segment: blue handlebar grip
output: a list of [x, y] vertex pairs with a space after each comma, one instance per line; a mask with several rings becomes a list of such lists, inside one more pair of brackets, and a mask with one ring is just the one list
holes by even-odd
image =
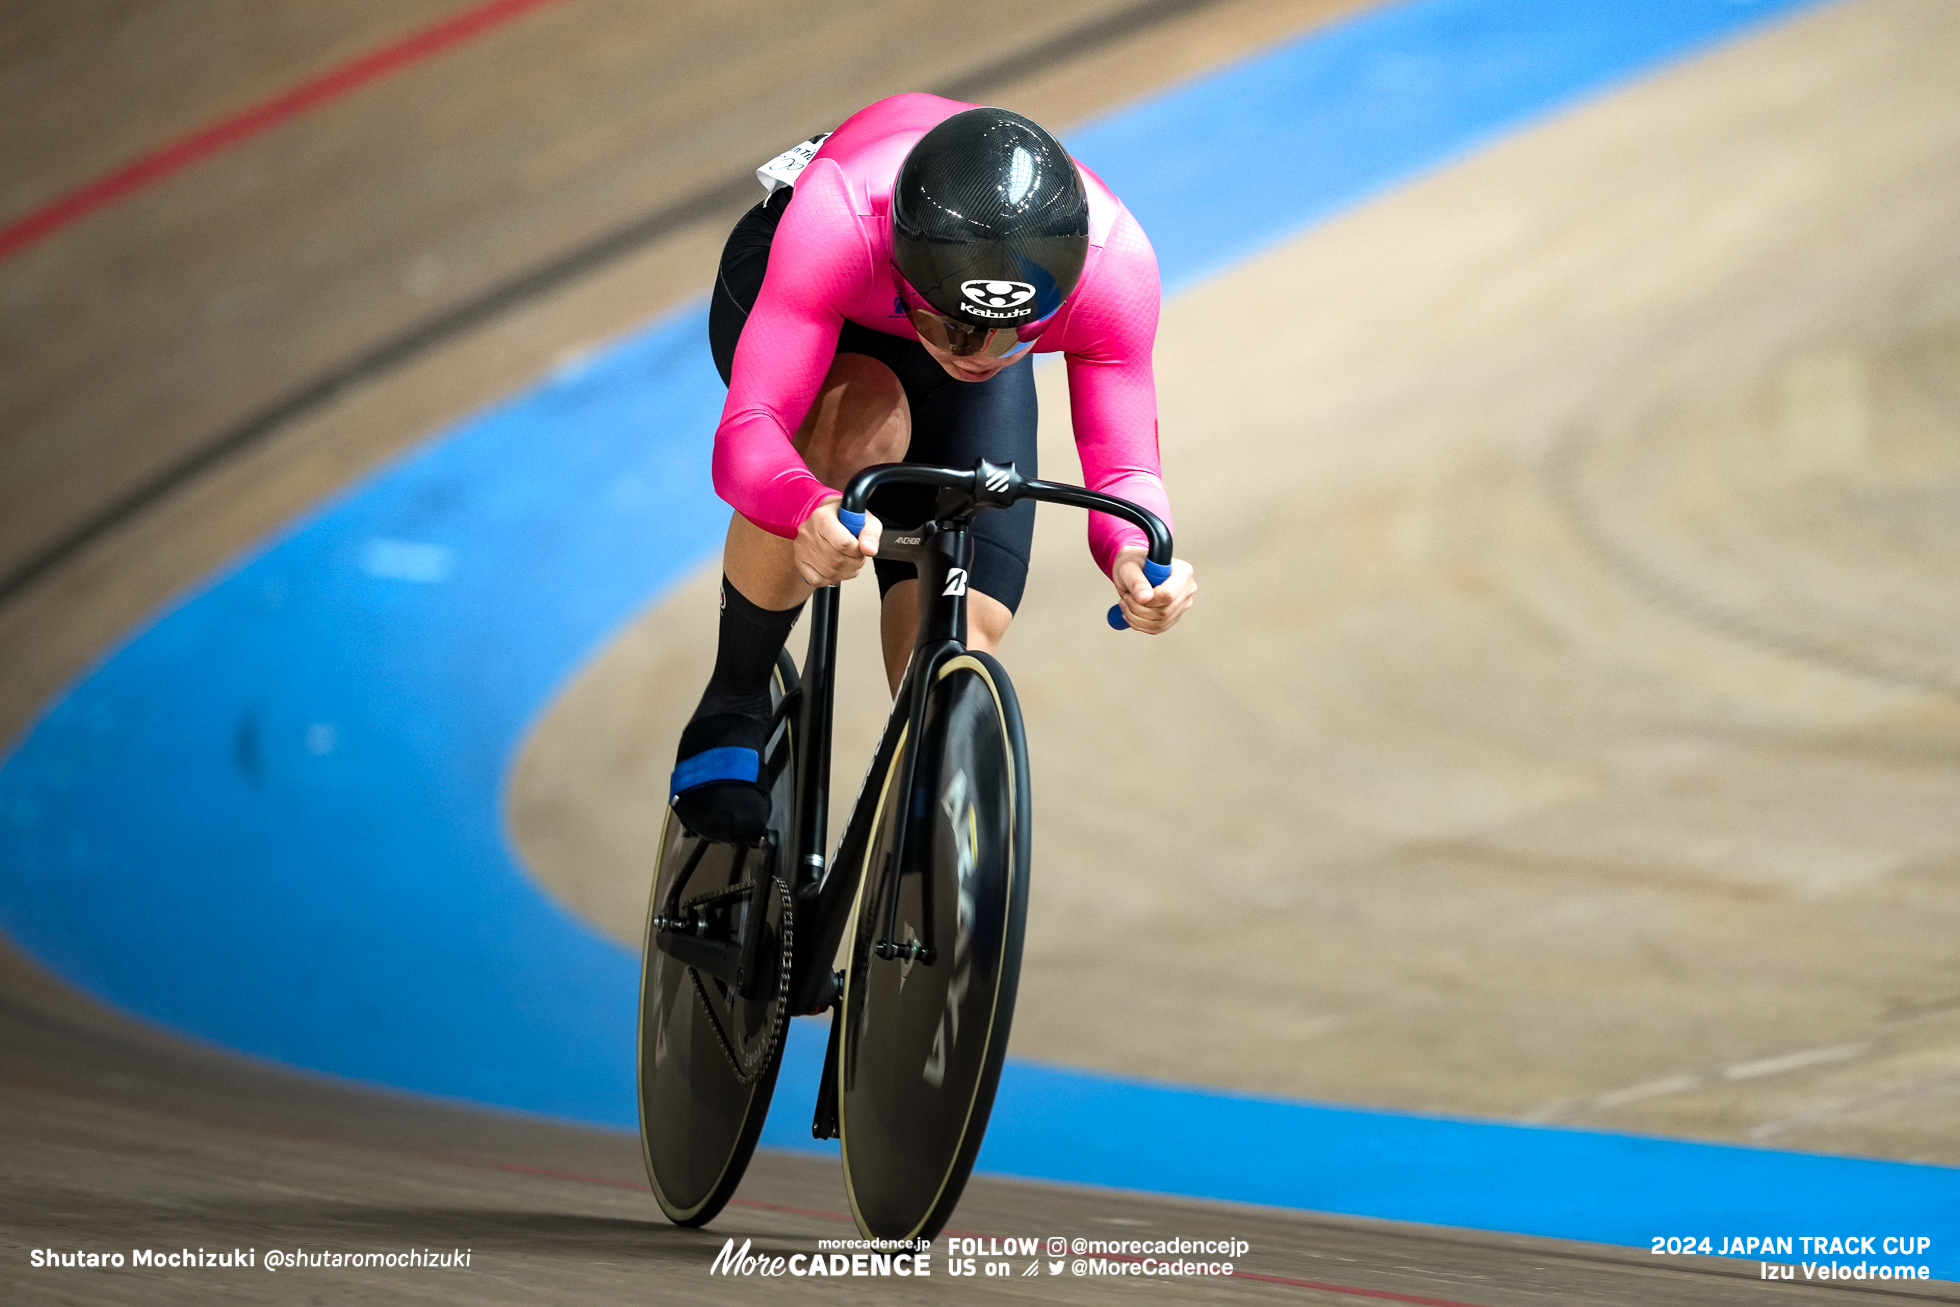
[[866, 521], [866, 513], [846, 511], [840, 507], [837, 515], [839, 521], [854, 537], [860, 535], [864, 528]]
[[[1169, 579], [1172, 570], [1170, 566], [1158, 564], [1146, 558], [1143, 564], [1143, 570], [1147, 581], [1154, 587], [1162, 584]], [[1119, 604], [1111, 606], [1107, 615], [1107, 621], [1112, 629], [1120, 631], [1130, 629]]]

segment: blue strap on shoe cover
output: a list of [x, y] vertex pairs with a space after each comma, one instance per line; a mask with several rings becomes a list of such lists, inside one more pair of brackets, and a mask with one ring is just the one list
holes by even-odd
[[760, 774], [760, 760], [757, 750], [736, 745], [705, 750], [680, 762], [673, 772], [670, 793], [676, 796], [694, 788], [714, 782], [733, 781], [757, 782]]

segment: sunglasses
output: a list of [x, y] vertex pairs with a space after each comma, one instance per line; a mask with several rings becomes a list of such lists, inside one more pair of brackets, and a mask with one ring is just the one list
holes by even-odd
[[977, 327], [945, 316], [933, 310], [911, 286], [905, 277], [894, 269], [894, 278], [909, 318], [923, 341], [956, 357], [982, 357], [1000, 359], [1014, 359], [1031, 349], [1059, 311], [1059, 307], [1041, 319], [1015, 327]]

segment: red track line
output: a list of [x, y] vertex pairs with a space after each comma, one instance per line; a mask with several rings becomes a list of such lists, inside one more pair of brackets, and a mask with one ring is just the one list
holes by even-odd
[[830, 1211], [821, 1209], [811, 1209], [759, 1200], [738, 1198], [729, 1199], [730, 1204], [763, 1210], [816, 1217], [844, 1222], [854, 1222], [855, 1218], [848, 1213]]
[[[511, 1162], [493, 1160], [487, 1164], [493, 1169], [513, 1173], [646, 1192], [650, 1192], [650, 1185], [644, 1181], [627, 1181]], [[759, 1200], [736, 1197], [728, 1201], [733, 1205], [774, 1212], [807, 1216], [843, 1222], [855, 1221], [851, 1214], [820, 1209], [813, 1209]], [[433, 1158], [452, 1163], [467, 1160], [444, 1154], [427, 1154]]]
[[[491, 1169], [525, 1175], [646, 1192], [650, 1192], [650, 1186], [645, 1182], [620, 1180], [510, 1162], [493, 1160], [488, 1163]], [[439, 1153], [422, 1154], [433, 1159], [451, 1163], [478, 1164], [470, 1160]]]
[[[1395, 1292], [1249, 1272], [1235, 1268], [1230, 1277], [1372, 1299], [1417, 1305], [1421, 1307], [1480, 1307], [1476, 1304], [1402, 1294]], [[647, 1191], [648, 1185], [507, 1162], [491, 1162], [491, 1167], [498, 1170], [576, 1182]], [[729, 1200], [730, 1205], [775, 1212], [808, 1216], [842, 1222], [855, 1222], [850, 1214], [737, 1197]], [[1095, 1254], [1102, 1260], [1132, 1262], [1150, 1260], [1142, 1256], [1126, 1254]], [[970, 1231], [948, 1229], [943, 1234], [982, 1238], [997, 1237]], [[465, 1161], [459, 1158], [444, 1158], [452, 1162]]]
[[[1299, 1287], [1345, 1295], [1419, 1305], [1423, 1307], [1479, 1307], [1481, 1305], [1402, 1294], [1396, 1292], [1250, 1272], [1235, 1267], [1228, 1279], [1245, 1279], [1293, 1287]], [[1140, 1263], [1154, 1259], [1138, 1255], [1106, 1253], [1090, 1254], [1098, 1260]]]
[[1474, 1304], [1402, 1294], [1390, 1291], [1371, 1289], [1242, 1271], [1235, 1268], [1231, 1278], [1254, 1280], [1366, 1298], [1421, 1305], [1425, 1307], [1478, 1307]]
[[[651, 1186], [643, 1180], [624, 1180], [485, 1157], [395, 1145], [370, 1145], [332, 1135], [296, 1131], [252, 1129], [246, 1129], [266, 1137], [313, 1145], [328, 1144], [366, 1148], [469, 1169], [486, 1170], [648, 1193]], [[1427, 1307], [1481, 1307], [1477, 1304], [1400, 1294], [1396, 1292], [1250, 1272], [1235, 1268], [1229, 1279], [1240, 1279]], [[808, 1208], [736, 1196], [728, 1201], [734, 1206], [854, 1224], [855, 1218], [844, 1212]], [[234, 1122], [200, 1113], [177, 1113], [178, 1118], [236, 1127]], [[1000, 1238], [986, 1233], [949, 1227], [941, 1234], [981, 1238]], [[1095, 1254], [1105, 1260], [1140, 1262], [1147, 1258], [1126, 1254]], [[83, 1094], [89, 1101], [124, 1106], [122, 1100], [113, 1096]]]
[[557, 0], [487, 0], [371, 51], [148, 152], [116, 170], [90, 181], [0, 228], [0, 260], [79, 219], [196, 162], [375, 81]]

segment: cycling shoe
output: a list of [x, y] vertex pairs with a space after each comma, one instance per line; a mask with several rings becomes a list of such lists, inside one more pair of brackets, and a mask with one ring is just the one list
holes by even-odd
[[761, 751], [768, 723], [745, 714], [724, 713], [706, 716], [690, 722], [680, 738], [679, 757], [670, 786], [674, 812], [688, 829], [711, 840], [744, 844], [761, 838], [767, 828], [772, 803], [761, 781]]

